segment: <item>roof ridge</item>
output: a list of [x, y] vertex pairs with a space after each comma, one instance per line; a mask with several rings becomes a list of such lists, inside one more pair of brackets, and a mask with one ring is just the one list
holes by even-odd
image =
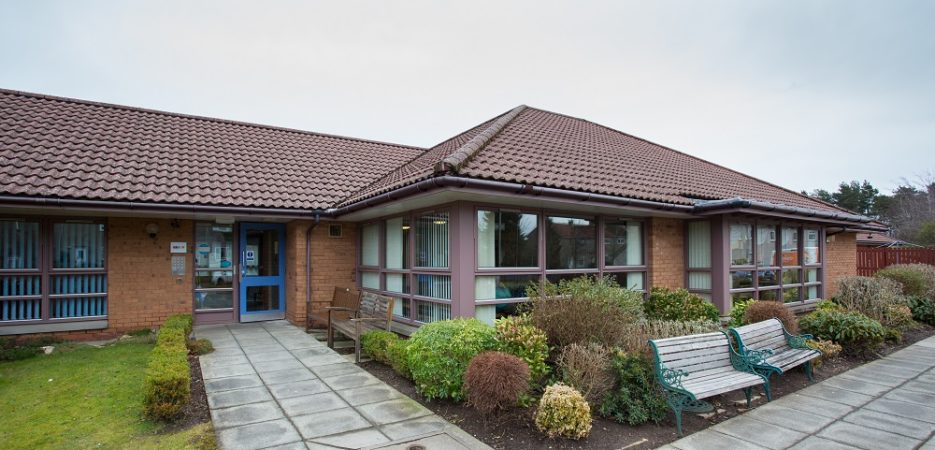
[[801, 193], [739, 171], [699, 157], [635, 135], [586, 119], [552, 111], [534, 107], [527, 107], [530, 109], [586, 122], [605, 129], [622, 134], [627, 136], [679, 154], [701, 162], [709, 164], [739, 175], [758, 182], [763, 183], [793, 194], [797, 196], [821, 203], [839, 210], [850, 213], [857, 213], [836, 205], [831, 204]]
[[0, 87], [0, 94], [7, 94], [70, 103], [97, 106], [107, 108], [147, 113], [180, 118], [218, 123], [262, 129], [272, 130], [337, 139], [361, 142], [405, 148], [423, 151], [427, 151], [427, 148], [404, 144], [332, 134], [271, 125], [206, 116], [182, 113], [104, 102], [75, 98], [8, 89]]
[[435, 169], [435, 173], [446, 172], [456, 172], [475, 155], [482, 149], [514, 119], [524, 110], [527, 108], [526, 105], [519, 105], [500, 117], [486, 129], [477, 134], [470, 140], [436, 164]]

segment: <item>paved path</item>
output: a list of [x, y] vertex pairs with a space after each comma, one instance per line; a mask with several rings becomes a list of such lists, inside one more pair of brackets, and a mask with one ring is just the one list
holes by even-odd
[[285, 321], [196, 327], [196, 337], [211, 339], [216, 351], [201, 357], [201, 367], [213, 422], [221, 449], [311, 449], [356, 448], [404, 449], [417, 443], [428, 449], [485, 449], [489, 447], [371, 375], [301, 330]]
[[857, 448], [868, 450], [926, 449], [935, 450], [935, 346], [934, 336], [892, 354], [761, 406], [751, 411], [686, 437], [661, 448], [686, 450], [705, 449], [815, 449], [828, 450]]

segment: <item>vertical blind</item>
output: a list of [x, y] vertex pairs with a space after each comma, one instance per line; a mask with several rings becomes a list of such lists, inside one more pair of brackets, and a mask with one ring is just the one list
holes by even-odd
[[437, 212], [419, 216], [415, 222], [416, 267], [445, 268], [449, 267], [449, 214], [445, 212]]

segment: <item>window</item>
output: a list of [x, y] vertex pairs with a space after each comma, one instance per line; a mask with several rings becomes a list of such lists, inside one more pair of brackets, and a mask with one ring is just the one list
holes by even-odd
[[712, 287], [711, 254], [711, 225], [709, 221], [690, 221], [687, 226], [687, 260], [686, 264], [687, 272], [687, 286], [689, 291], [697, 294], [710, 296]]
[[597, 268], [596, 249], [596, 240], [597, 230], [596, 221], [592, 218], [565, 217], [559, 216], [548, 216], [546, 233], [547, 269], [580, 269]]
[[195, 223], [195, 232], [194, 297], [196, 310], [220, 310], [233, 308], [233, 225], [210, 223]]
[[0, 324], [23, 321], [69, 320], [106, 317], [107, 313], [106, 231], [104, 224], [93, 220], [46, 220], [0, 219]]
[[418, 214], [401, 216], [367, 224], [361, 227], [361, 249], [359, 273], [360, 287], [394, 297], [397, 301], [394, 306], [394, 315], [405, 320], [428, 322], [450, 318], [451, 276], [448, 272], [449, 258], [449, 213], [445, 211], [433, 211]]
[[644, 222], [628, 218], [549, 215], [543, 211], [529, 210], [522, 211], [490, 208], [478, 208], [475, 217], [477, 264], [474, 281], [475, 303], [475, 317], [490, 324], [497, 318], [514, 313], [517, 304], [526, 301], [526, 289], [532, 284], [537, 284], [544, 280], [554, 283], [586, 275], [611, 277], [621, 286], [637, 290], [645, 290], [646, 272], [643, 239]]
[[478, 210], [477, 215], [477, 263], [479, 268], [506, 267], [538, 267], [538, 215], [508, 211]]
[[[765, 222], [730, 224], [732, 265], [730, 271], [730, 286], [731, 296], [734, 301], [752, 298], [762, 300], [793, 302], [820, 298], [821, 292], [821, 252], [820, 229], [785, 224], [781, 225]], [[749, 252], [745, 243], [754, 236], [756, 244]], [[749, 261], [755, 261], [755, 266], [750, 266]]]

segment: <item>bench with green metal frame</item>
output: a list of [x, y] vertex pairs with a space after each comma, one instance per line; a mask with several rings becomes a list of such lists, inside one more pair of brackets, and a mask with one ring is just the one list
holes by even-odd
[[709, 333], [654, 340], [648, 340], [655, 357], [655, 369], [658, 380], [666, 392], [668, 404], [674, 412], [679, 435], [682, 435], [682, 412], [710, 412], [714, 407], [702, 399], [743, 388], [749, 408], [753, 387], [763, 385], [768, 400], [772, 399], [768, 379], [754, 370], [753, 362], [733, 350], [726, 333], [720, 331]]
[[789, 333], [778, 319], [774, 318], [752, 324], [733, 328], [728, 330], [734, 338], [738, 348], [738, 353], [748, 356], [755, 360], [754, 367], [756, 371], [768, 378], [773, 374], [782, 374], [794, 367], [804, 364], [805, 373], [809, 381], [814, 381], [812, 366], [812, 360], [821, 356], [821, 352], [806, 345], [807, 339], [812, 339], [811, 334], [793, 335]]

